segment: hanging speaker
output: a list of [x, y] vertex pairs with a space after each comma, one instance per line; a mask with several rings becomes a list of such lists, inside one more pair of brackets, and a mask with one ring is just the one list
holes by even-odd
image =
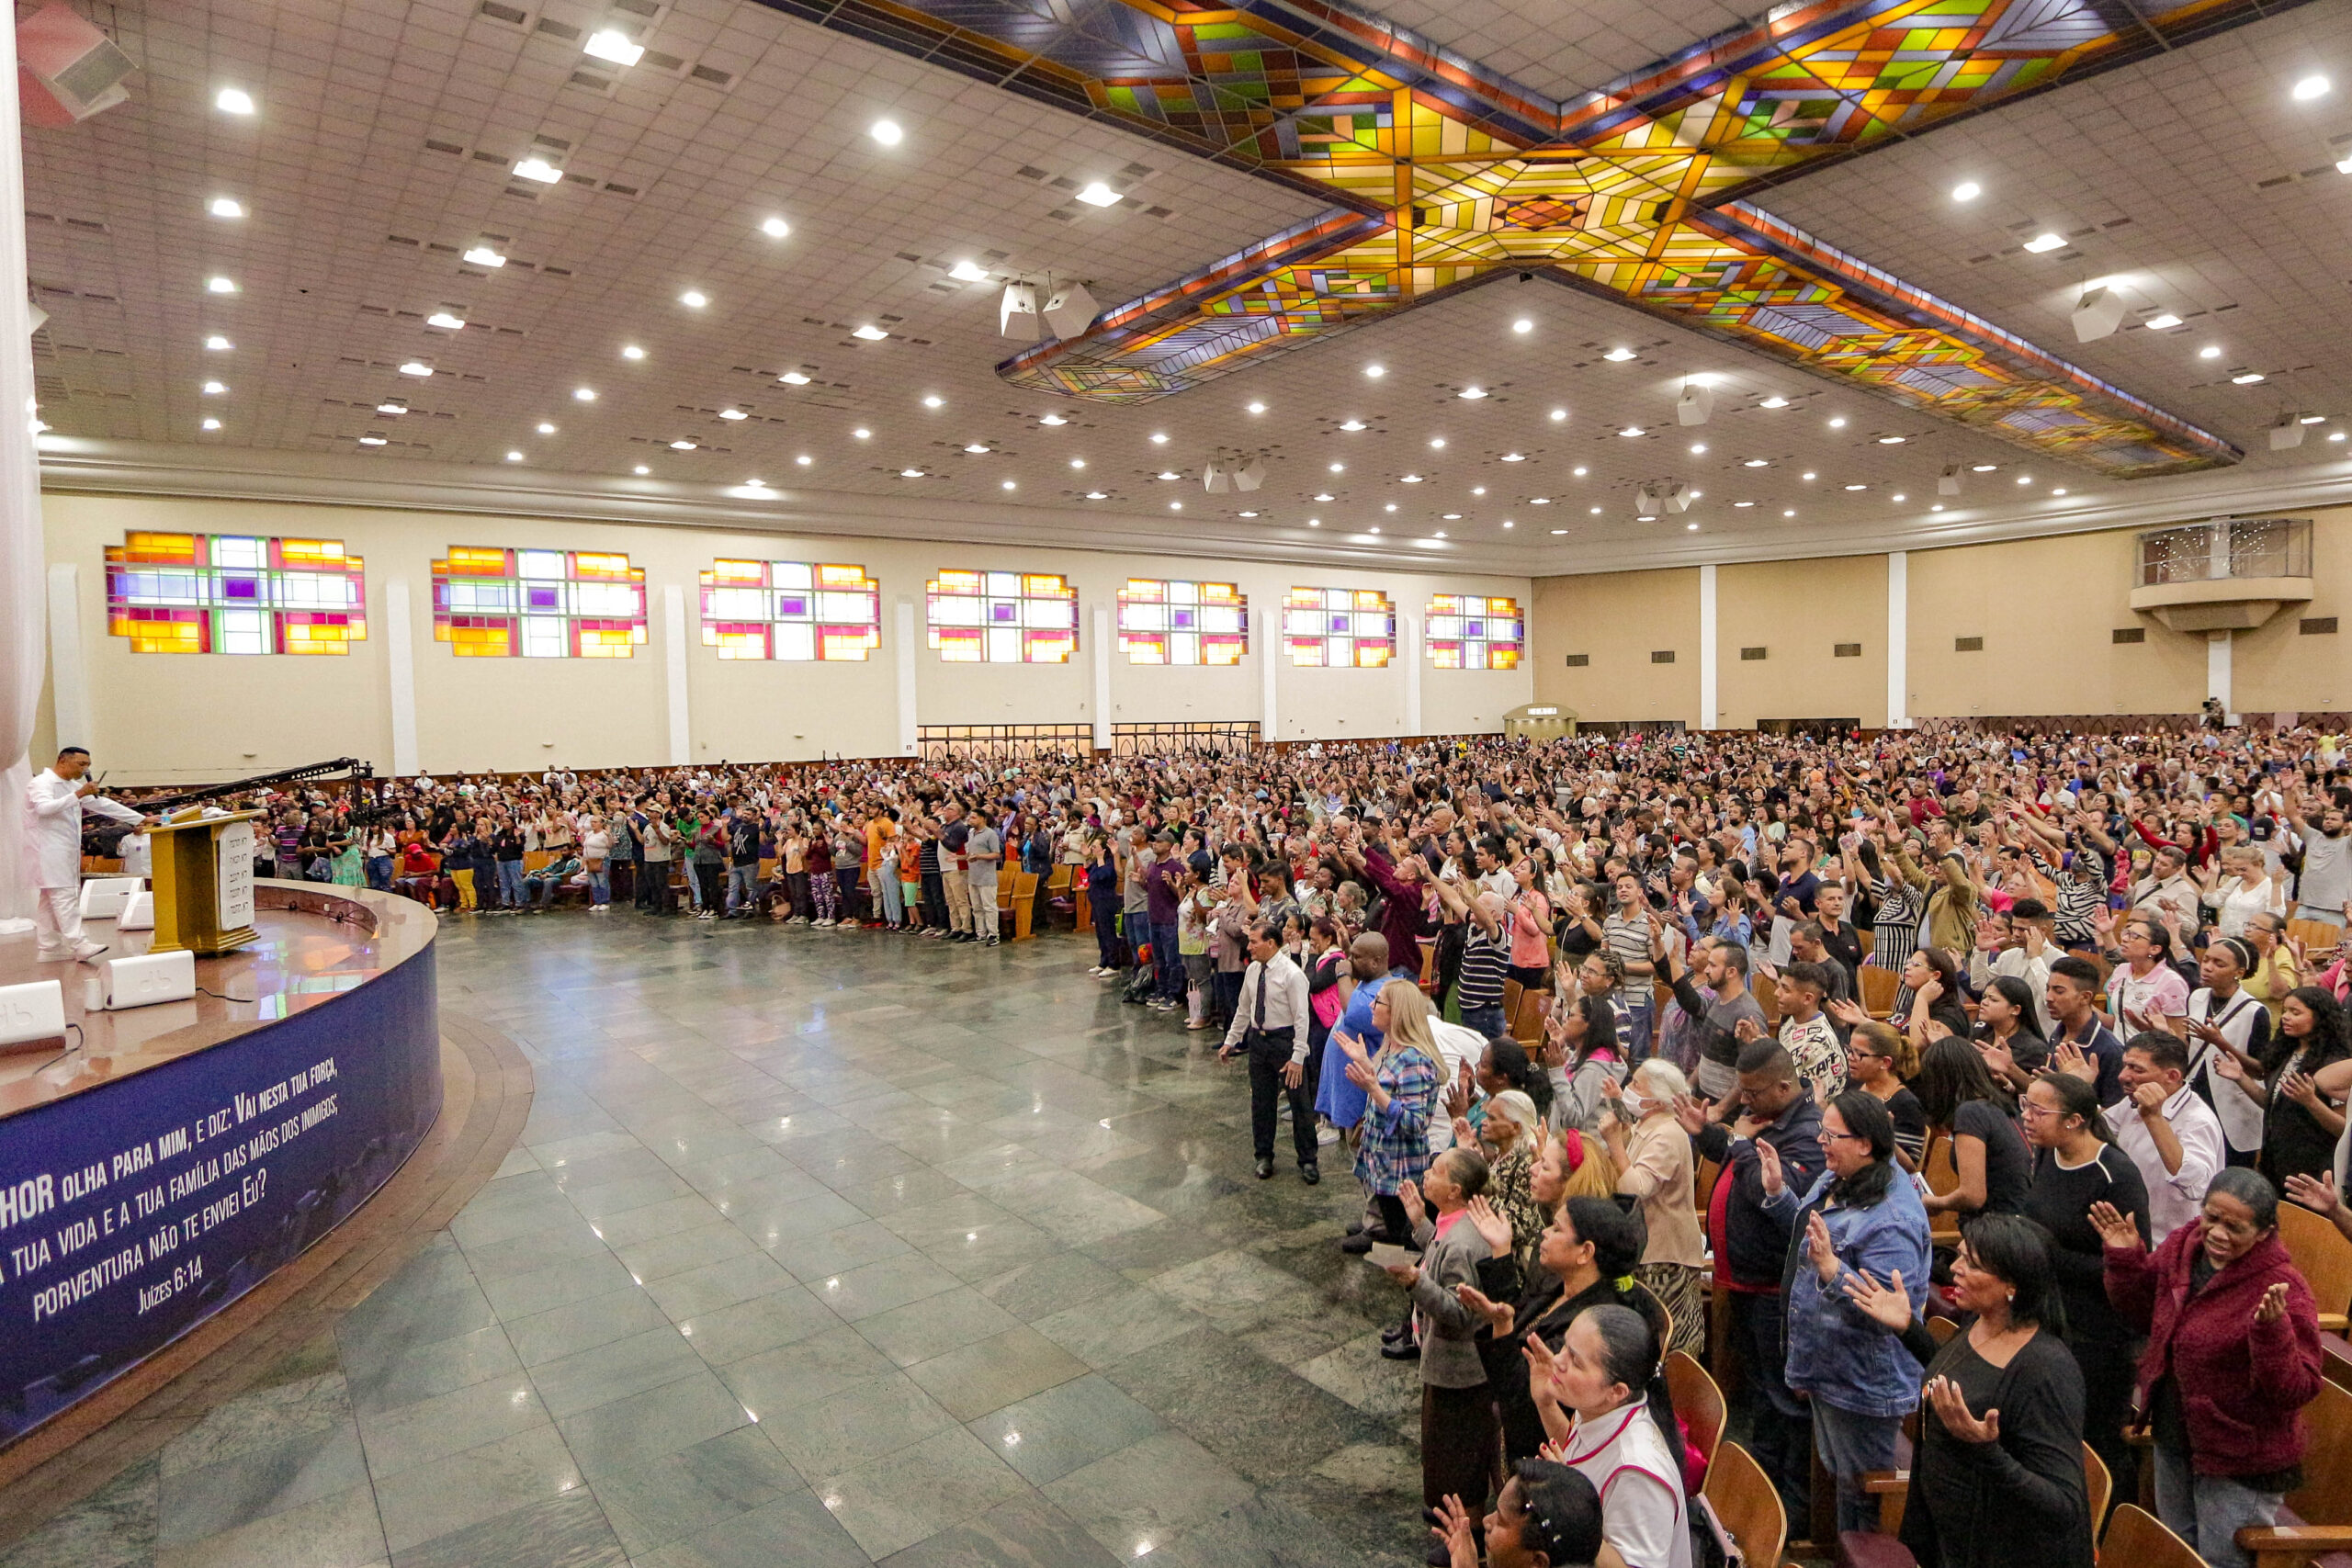
[[1242, 491], [1254, 491], [1260, 488], [1265, 477], [1265, 467], [1262, 456], [1253, 457], [1233, 472], [1234, 488]]
[[119, 85], [135, 67], [134, 62], [105, 34], [60, 0], [33, 14], [17, 27], [22, 114], [28, 123], [51, 129], [74, 125], [125, 100], [128, 93]]
[[1659, 515], [1659, 498], [1657, 489], [1655, 485], [1645, 483], [1636, 488], [1636, 504], [1637, 517], [1643, 520], [1654, 520]]
[[[1025, 282], [1014, 282], [1007, 285], [1001, 299], [1000, 314], [1000, 336], [1035, 336], [1038, 324], [1038, 310], [1035, 286]], [[1020, 322], [1021, 330], [1017, 334], [1012, 324]]]
[[2099, 288], [2084, 293], [2070, 317], [2079, 342], [2090, 342], [2112, 334], [2120, 324], [2125, 307], [2120, 293], [2112, 288]]
[[1069, 340], [1080, 336], [1092, 323], [1100, 310], [1090, 293], [1081, 283], [1070, 282], [1055, 289], [1043, 309], [1046, 323], [1057, 339]]
[[1962, 489], [1962, 466], [1956, 463], [1943, 466], [1938, 479], [1938, 493], [1946, 496], [1958, 495]]
[[1231, 487], [1231, 481], [1226, 464], [1226, 460], [1221, 454], [1217, 458], [1204, 467], [1203, 482], [1206, 492], [1214, 494], [1225, 494]]
[[1702, 386], [1691, 385], [1685, 388], [1678, 400], [1677, 412], [1679, 423], [1687, 426], [1704, 425], [1712, 413], [1713, 400], [1712, 389]]

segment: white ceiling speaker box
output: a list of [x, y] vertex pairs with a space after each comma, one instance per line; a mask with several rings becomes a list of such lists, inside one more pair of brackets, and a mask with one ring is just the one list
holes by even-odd
[[79, 904], [80, 914], [84, 919], [115, 919], [119, 916], [131, 897], [141, 890], [143, 881], [136, 876], [86, 879], [81, 886]]
[[17, 27], [23, 118], [38, 127], [61, 128], [77, 123], [125, 100], [127, 94], [119, 83], [137, 67], [107, 35], [59, 0], [28, 17]]
[[62, 1036], [65, 1032], [62, 985], [56, 978], [0, 987], [0, 1046]]
[[96, 965], [97, 972], [86, 981], [85, 1010], [112, 1010], [187, 999], [195, 995], [193, 953], [183, 951], [103, 960]]
[[120, 914], [115, 919], [118, 931], [151, 931], [154, 929], [153, 897], [151, 891], [141, 890], [127, 900]]

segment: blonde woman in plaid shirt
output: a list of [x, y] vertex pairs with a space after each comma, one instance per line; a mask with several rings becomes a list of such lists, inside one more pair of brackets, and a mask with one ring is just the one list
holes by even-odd
[[1406, 1182], [1418, 1182], [1430, 1162], [1429, 1126], [1436, 1111], [1439, 1087], [1438, 1053], [1430, 1028], [1431, 1008], [1428, 998], [1408, 981], [1384, 985], [1374, 1003], [1373, 1026], [1383, 1032], [1383, 1044], [1375, 1056], [1355, 1036], [1335, 1029], [1329, 1039], [1347, 1055], [1347, 1078], [1365, 1091], [1367, 1102], [1354, 1171], [1378, 1206], [1386, 1238], [1403, 1245], [1412, 1235], [1399, 1194]]

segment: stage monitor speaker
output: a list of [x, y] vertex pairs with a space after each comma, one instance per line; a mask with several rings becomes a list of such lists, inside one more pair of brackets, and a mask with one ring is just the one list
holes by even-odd
[[64, 1022], [62, 986], [56, 978], [0, 987], [0, 1046], [62, 1036]]

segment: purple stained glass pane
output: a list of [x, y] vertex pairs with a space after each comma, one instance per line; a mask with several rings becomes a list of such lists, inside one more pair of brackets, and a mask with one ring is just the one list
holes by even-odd
[[1465, 637], [1473, 639], [1482, 638], [1486, 636], [1484, 621], [1471, 620], [1464, 623], [1463, 634]]
[[552, 587], [529, 586], [526, 589], [526, 608], [533, 611], [551, 611], [558, 608], [560, 596], [558, 589]]
[[259, 598], [259, 582], [257, 579], [249, 577], [227, 577], [220, 580], [220, 587], [224, 597], [232, 600], [251, 601]]
[[991, 620], [995, 622], [1011, 623], [1016, 621], [1018, 605], [1007, 603], [995, 603], [990, 605]]
[[1342, 636], [1349, 634], [1349, 616], [1343, 613], [1335, 613], [1329, 617], [1329, 635]]
[[1189, 630], [1195, 629], [1197, 623], [1197, 615], [1194, 610], [1180, 608], [1171, 611], [1172, 630]]
[[780, 597], [778, 603], [778, 616], [784, 618], [807, 617], [809, 614], [809, 599], [801, 595], [786, 595]]

